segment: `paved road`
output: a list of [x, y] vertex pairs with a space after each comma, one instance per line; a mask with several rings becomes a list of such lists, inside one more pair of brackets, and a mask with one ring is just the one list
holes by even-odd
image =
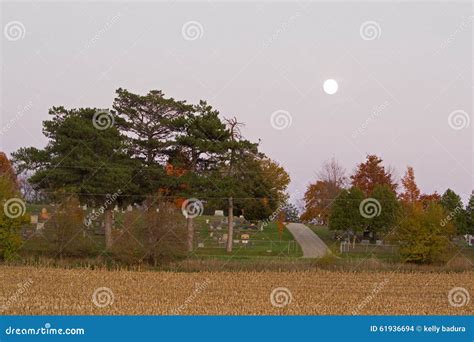
[[303, 258], [316, 258], [321, 257], [330, 252], [326, 244], [309, 228], [303, 224], [299, 223], [287, 223], [287, 227], [301, 247], [303, 252]]

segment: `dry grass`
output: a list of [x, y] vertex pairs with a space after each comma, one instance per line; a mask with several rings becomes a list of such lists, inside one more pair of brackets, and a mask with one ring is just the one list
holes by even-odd
[[[448, 273], [337, 272], [331, 271], [275, 272], [205, 272], [195, 273], [147, 272], [65, 269], [0, 266], [0, 310], [4, 314], [87, 314], [148, 314], [152, 315], [175, 314], [216, 314], [273, 315], [308, 314], [312, 315], [333, 314], [430, 314], [467, 315], [474, 313], [473, 300], [461, 307], [452, 307], [448, 301], [448, 292], [455, 287], [462, 287], [474, 295], [474, 272]], [[292, 302], [283, 308], [274, 307], [270, 301], [270, 294], [275, 287], [285, 287], [292, 293]], [[100, 287], [108, 287], [113, 293], [113, 304], [97, 308], [92, 299], [94, 291]], [[100, 303], [108, 298], [97, 298]]]

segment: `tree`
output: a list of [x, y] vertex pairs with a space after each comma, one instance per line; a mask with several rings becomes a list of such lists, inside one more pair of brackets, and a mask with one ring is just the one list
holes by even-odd
[[3, 153], [2, 167], [0, 173], [0, 258], [6, 260], [11, 260], [16, 258], [18, 250], [21, 245], [21, 237], [19, 233], [22, 225], [28, 222], [28, 215], [26, 215], [26, 209], [25, 204], [22, 200], [15, 181], [14, 174], [9, 161]]
[[18, 186], [18, 181], [15, 173], [11, 164], [9, 160], [4, 152], [0, 152], [0, 177], [2, 177], [6, 179], [15, 190]]
[[126, 154], [125, 139], [114, 124], [105, 129], [101, 127], [97, 128], [97, 114], [104, 111], [92, 108], [84, 108], [67, 110], [63, 107], [54, 107], [50, 110], [51, 120], [43, 121], [43, 131], [49, 141], [46, 147], [42, 150], [34, 148], [22, 148], [13, 154], [15, 163], [20, 170], [30, 170], [35, 172], [29, 179], [34, 188], [44, 190], [53, 200], [57, 192], [70, 195], [76, 195], [80, 201], [93, 207], [100, 206], [104, 208], [104, 219], [106, 248], [110, 248], [112, 244], [112, 209], [116, 203], [121, 205], [134, 199], [133, 195], [137, 194], [139, 190], [134, 181], [138, 164]]
[[221, 180], [219, 183], [228, 201], [228, 236], [226, 248], [227, 252], [232, 252], [233, 236], [233, 226], [234, 198], [239, 197], [246, 197], [246, 193], [242, 187], [241, 179], [248, 173], [244, 166], [243, 161], [251, 159], [258, 154], [258, 144], [252, 143], [242, 137], [240, 127], [244, 125], [235, 118], [226, 119], [227, 127], [229, 134], [229, 138], [225, 145], [227, 151], [223, 156], [221, 167]]
[[405, 175], [401, 180], [404, 190], [400, 195], [400, 199], [408, 203], [415, 203], [419, 201], [420, 197], [420, 191], [417, 185], [415, 180], [414, 171], [412, 167], [408, 166]]
[[434, 193], [430, 194], [424, 194], [420, 195], [419, 201], [421, 202], [424, 209], [425, 209], [432, 203], [439, 203], [441, 196], [435, 191]]
[[376, 238], [377, 234], [386, 233], [393, 229], [398, 221], [400, 213], [400, 205], [395, 194], [388, 185], [376, 185], [372, 193], [372, 198], [376, 200], [380, 206], [378, 213], [374, 217], [366, 218], [367, 226], [367, 230], [373, 233], [374, 240]]
[[465, 210], [466, 214], [466, 233], [469, 234], [474, 234], [474, 190], [471, 194], [470, 198]]
[[[199, 105], [194, 106], [192, 111], [183, 116], [175, 118], [172, 122], [173, 129], [177, 134], [175, 141], [169, 152], [168, 166], [175, 170], [181, 170], [180, 172], [172, 173], [173, 177], [168, 177], [167, 190], [167, 195], [171, 194], [183, 198], [200, 198], [209, 196], [214, 188], [216, 179], [212, 177], [227, 150], [226, 151], [227, 142], [230, 136], [225, 124], [219, 117], [219, 113], [204, 101], [200, 101]], [[187, 250], [192, 252], [194, 231], [193, 224], [194, 215], [187, 215]]]
[[263, 178], [268, 186], [270, 191], [275, 198], [279, 205], [280, 205], [286, 201], [288, 197], [286, 193], [287, 188], [290, 182], [290, 177], [286, 170], [277, 162], [265, 156], [261, 156], [258, 160], [257, 158]]
[[454, 233], [454, 228], [451, 222], [443, 223], [445, 213], [442, 207], [432, 202], [424, 211], [421, 205], [415, 205], [405, 206], [405, 211], [397, 227], [395, 236], [400, 246], [400, 254], [407, 262], [424, 263], [432, 263], [446, 260], [448, 256], [450, 236]]
[[440, 203], [445, 210], [446, 217], [443, 220], [452, 221], [457, 233], [458, 234], [465, 234], [467, 230], [466, 214], [465, 213], [463, 204], [460, 196], [456, 194], [453, 190], [447, 189], [441, 198]]
[[365, 222], [363, 217], [360, 212], [360, 204], [364, 198], [363, 192], [358, 187], [353, 187], [349, 189], [343, 189], [333, 203], [331, 209], [329, 219], [329, 229], [349, 232], [355, 235], [355, 234], [364, 230], [365, 226]]
[[324, 163], [321, 170], [317, 175], [318, 179], [315, 183], [309, 185], [304, 195], [305, 207], [304, 213], [302, 214], [301, 219], [305, 221], [309, 221], [317, 219], [323, 224], [327, 224], [328, 219], [331, 207], [331, 205], [346, 183], [345, 170], [333, 157], [332, 159]]
[[163, 185], [164, 172], [163, 165], [166, 161], [168, 152], [172, 147], [177, 133], [176, 128], [173, 124], [176, 119], [181, 118], [193, 110], [192, 106], [187, 104], [183, 101], [178, 101], [172, 98], [166, 98], [163, 92], [159, 90], [151, 90], [144, 96], [132, 93], [120, 87], [116, 92], [117, 96], [113, 104], [117, 117], [117, 125], [126, 134], [128, 142], [128, 149], [131, 156], [141, 161], [141, 173], [137, 175], [137, 180], [144, 193], [151, 193]]
[[241, 212], [248, 220], [266, 220], [274, 213], [283, 207], [288, 199], [285, 191], [290, 179], [288, 173], [280, 166], [262, 154], [247, 153], [245, 156], [241, 156], [237, 171], [238, 180], [240, 184], [240, 188], [236, 190], [240, 198], [234, 199], [234, 211]]
[[333, 156], [331, 159], [324, 162], [321, 169], [317, 174], [319, 179], [332, 185], [336, 189], [341, 189], [345, 187], [347, 179], [346, 178], [346, 171]]
[[366, 161], [363, 163], [359, 164], [354, 174], [350, 177], [352, 181], [352, 186], [355, 186], [361, 189], [366, 196], [370, 197], [376, 185], [387, 185], [395, 193], [398, 185], [393, 181], [392, 173], [388, 168], [387, 170], [380, 164], [384, 161], [375, 155], [368, 155]]
[[287, 204], [283, 206], [282, 210], [285, 214], [286, 221], [289, 222], [300, 222], [299, 216], [299, 211], [295, 205], [291, 203], [287, 203]]

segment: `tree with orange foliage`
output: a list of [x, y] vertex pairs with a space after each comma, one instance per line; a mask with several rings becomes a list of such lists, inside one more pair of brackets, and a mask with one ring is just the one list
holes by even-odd
[[345, 170], [334, 157], [324, 163], [319, 173], [317, 173], [318, 179], [315, 183], [309, 185], [304, 195], [305, 206], [305, 210], [301, 217], [302, 221], [310, 221], [316, 219], [323, 224], [327, 224], [330, 212], [331, 205], [344, 187], [346, 182]]
[[401, 193], [399, 197], [404, 202], [412, 204], [417, 203], [420, 199], [420, 191], [416, 183], [413, 168], [409, 165], [405, 174], [401, 181], [404, 189], [404, 192]]
[[314, 219], [318, 219], [322, 224], [327, 224], [330, 212], [331, 204], [336, 197], [339, 193], [341, 189], [333, 187], [332, 184], [325, 181], [318, 180], [316, 183], [309, 185], [304, 195], [305, 206], [305, 210], [301, 217], [301, 220], [306, 221], [310, 221]]
[[391, 169], [387, 169], [380, 164], [384, 161], [375, 155], [368, 155], [366, 161], [358, 165], [355, 173], [350, 177], [352, 181], [352, 186], [357, 187], [363, 191], [366, 196], [370, 196], [377, 185], [387, 185], [395, 193], [398, 185], [393, 181]]
[[419, 198], [420, 202], [421, 202], [424, 209], [425, 209], [432, 203], [439, 203], [440, 199], [441, 201], [441, 196], [435, 191], [434, 193], [430, 194], [421, 194]]
[[17, 188], [18, 186], [18, 181], [12, 166], [9, 160], [4, 152], [0, 152], [0, 177], [4, 177], [8, 179], [11, 183], [13, 185]]

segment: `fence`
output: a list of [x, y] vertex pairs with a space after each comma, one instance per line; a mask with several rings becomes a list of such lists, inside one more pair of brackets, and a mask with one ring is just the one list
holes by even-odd
[[398, 251], [398, 246], [396, 245], [381, 244], [359, 243], [354, 244], [344, 241], [340, 245], [340, 253], [375, 253], [396, 254]]

